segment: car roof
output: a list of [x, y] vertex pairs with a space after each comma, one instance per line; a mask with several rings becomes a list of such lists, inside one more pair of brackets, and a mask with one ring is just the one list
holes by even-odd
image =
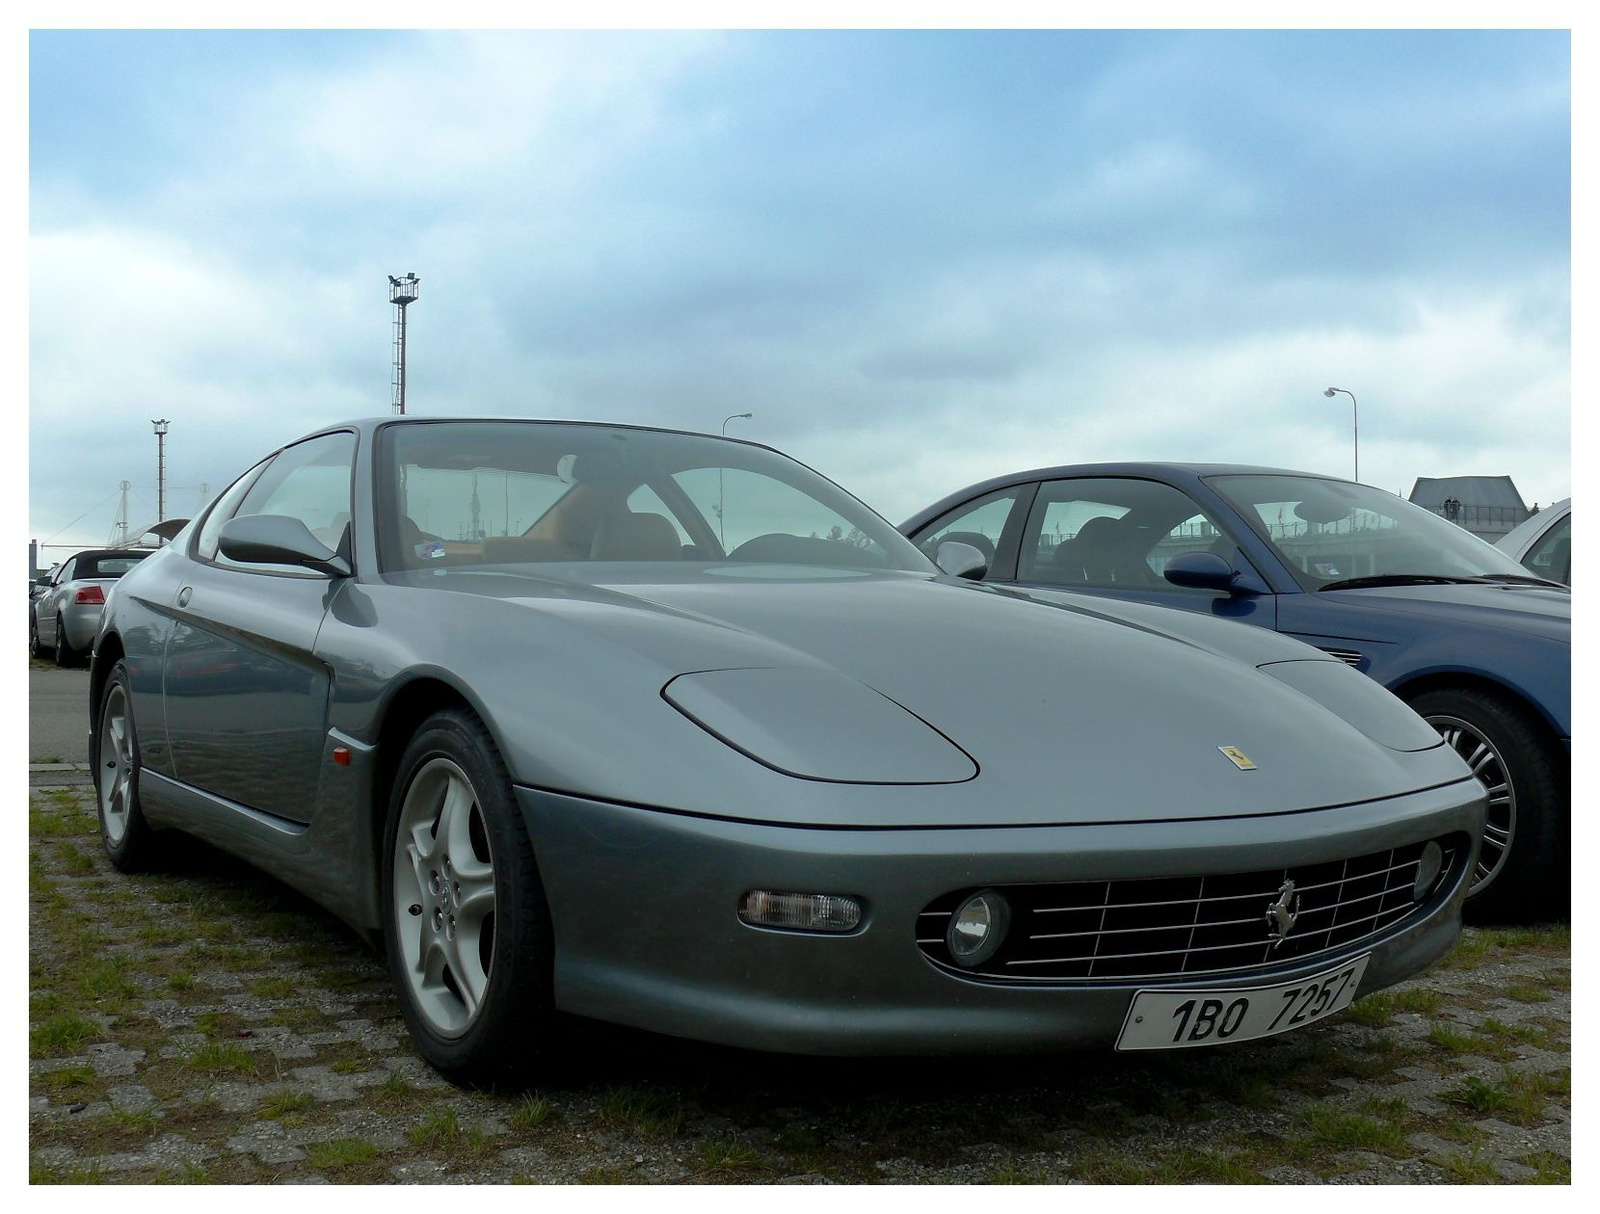
[[1049, 466], [1010, 473], [960, 489], [918, 512], [900, 526], [902, 531], [914, 530], [933, 518], [964, 501], [994, 491], [1034, 481], [1089, 476], [1109, 476], [1184, 481], [1219, 475], [1280, 475], [1339, 481], [1345, 478], [1278, 467], [1223, 463], [1136, 461]]
[[83, 558], [120, 557], [132, 555], [146, 556], [152, 553], [155, 549], [127, 547], [107, 549], [92, 549], [82, 550], [73, 554], [67, 560], [75, 560]]
[[355, 430], [364, 434], [370, 434], [381, 428], [392, 425], [419, 425], [456, 422], [525, 423], [619, 429], [701, 437], [778, 451], [769, 445], [745, 438], [686, 429], [589, 419], [535, 417], [511, 415], [487, 416], [392, 415], [350, 419], [323, 426], [282, 444], [275, 451], [313, 437], [340, 430]]

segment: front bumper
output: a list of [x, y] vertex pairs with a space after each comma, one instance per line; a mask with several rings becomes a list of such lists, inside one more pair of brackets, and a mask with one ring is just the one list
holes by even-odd
[[[1075, 827], [864, 830], [775, 827], [602, 803], [520, 787], [516, 791], [538, 859], [555, 929], [555, 1002], [565, 1011], [678, 1036], [770, 1051], [821, 1054], [925, 1054], [1021, 1052], [1113, 1044], [1134, 991], [1161, 983], [1007, 985], [974, 980], [937, 969], [916, 947], [916, 918], [929, 902], [953, 890], [987, 885], [1210, 874], [1320, 863], [1459, 832], [1480, 838], [1485, 807], [1481, 784], [1467, 782], [1362, 805], [1263, 817]], [[1257, 985], [1321, 972], [1349, 957], [1371, 953], [1360, 993], [1391, 986], [1446, 954], [1459, 932], [1471, 855], [1445, 899], [1390, 934], [1352, 948], [1306, 957], [1272, 970], [1166, 984], [1191, 989]], [[751, 928], [736, 918], [740, 897], [751, 888], [845, 894], [865, 902], [863, 924], [849, 935], [825, 936]]]

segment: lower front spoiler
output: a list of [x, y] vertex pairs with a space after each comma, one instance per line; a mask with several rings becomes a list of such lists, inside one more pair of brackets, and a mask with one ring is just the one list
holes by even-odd
[[[1484, 802], [1480, 784], [1466, 782], [1364, 805], [1263, 817], [1149, 824], [956, 829], [850, 830], [767, 826], [607, 804], [521, 787], [517, 790], [549, 901], [556, 943], [555, 1002], [564, 1011], [671, 1035], [776, 1052], [848, 1055], [1033, 1052], [1114, 1044], [1135, 991], [1163, 984], [1013, 984], [969, 979], [936, 968], [916, 947], [915, 918], [930, 902], [950, 891], [987, 885], [1210, 874], [1322, 863], [1459, 832], [1481, 836]], [[1477, 844], [1445, 897], [1395, 930], [1347, 949], [1298, 959], [1291, 965], [1164, 984], [1194, 990], [1266, 985], [1322, 972], [1355, 955], [1370, 954], [1361, 995], [1414, 975], [1449, 951], [1460, 931], [1460, 913]], [[753, 928], [736, 917], [742, 894], [753, 888], [852, 895], [866, 906], [862, 924], [850, 934], [827, 936]]]

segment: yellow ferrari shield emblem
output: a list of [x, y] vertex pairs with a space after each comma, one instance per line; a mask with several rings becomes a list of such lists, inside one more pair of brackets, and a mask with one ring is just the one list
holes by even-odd
[[1239, 768], [1244, 771], [1256, 770], [1256, 766], [1238, 747], [1228, 746], [1218, 746], [1219, 751]]

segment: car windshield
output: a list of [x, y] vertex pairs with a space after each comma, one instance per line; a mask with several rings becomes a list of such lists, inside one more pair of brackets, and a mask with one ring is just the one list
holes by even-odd
[[1365, 582], [1440, 581], [1491, 579], [1528, 580], [1527, 572], [1505, 554], [1455, 524], [1383, 490], [1355, 483], [1289, 475], [1223, 475], [1206, 478], [1206, 483], [1229, 500], [1272, 546], [1305, 589], [1315, 590]]
[[[695, 562], [744, 568], [766, 565], [934, 571], [926, 558], [888, 523], [832, 483], [789, 458], [752, 444], [706, 436], [573, 423], [465, 421], [390, 424], [379, 431], [379, 562], [384, 573], [410, 569], [590, 562]], [[558, 575], [584, 577], [583, 569], [566, 568]]]

